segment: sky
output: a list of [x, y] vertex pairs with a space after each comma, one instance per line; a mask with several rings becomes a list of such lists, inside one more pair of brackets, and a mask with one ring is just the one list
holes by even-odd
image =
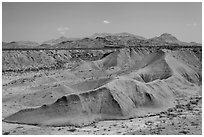
[[187, 42], [202, 42], [202, 3], [197, 2], [183, 3], [160, 3], [156, 2], [152, 3], [140, 3], [136, 2], [130, 3], [121, 3], [117, 2], [109, 3], [92, 3], [88, 2], [86, 3], [73, 3], [69, 2], [63, 3], [25, 3], [3, 2], [2, 7], [2, 40], [6, 42], [13, 41], [34, 41], [40, 43], [44, 41], [57, 38], [61, 36], [69, 37], [73, 38], [78, 37], [84, 37], [89, 36], [95, 33], [100, 33], [104, 32], [109, 33], [115, 33], [126, 32], [142, 36], [146, 38], [150, 38], [161, 35], [163, 33], [169, 33], [178, 38], [179, 40]]

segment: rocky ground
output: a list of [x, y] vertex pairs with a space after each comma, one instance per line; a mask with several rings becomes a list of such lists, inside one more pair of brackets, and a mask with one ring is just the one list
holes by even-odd
[[167, 110], [159, 113], [153, 114], [148, 114], [142, 117], [137, 117], [132, 119], [124, 120], [113, 120], [103, 121], [84, 127], [74, 127], [70, 126], [64, 127], [43, 127], [15, 124], [3, 123], [2, 129], [3, 135], [14, 135], [23, 134], [27, 135], [48, 134], [61, 134], [59, 135], [66, 134], [71, 134], [69, 135], [76, 134], [83, 135], [87, 134], [92, 135], [145, 135], [149, 134], [154, 135], [152, 134], [161, 135], [202, 135], [202, 96], [192, 96], [192, 97], [178, 98], [176, 100], [176, 106]]

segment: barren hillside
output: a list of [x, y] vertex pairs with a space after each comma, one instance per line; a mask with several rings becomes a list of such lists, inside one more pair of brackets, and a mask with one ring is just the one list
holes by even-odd
[[[52, 49], [37, 49], [27, 50], [16, 49], [4, 50], [2, 54], [3, 76], [3, 123], [5, 127], [10, 125], [11, 127], [16, 124], [23, 125], [23, 128], [30, 128], [25, 131], [29, 134], [35, 130], [31, 125], [54, 127], [59, 126], [72, 126], [81, 127], [75, 132], [80, 134], [80, 130], [95, 123], [99, 125], [107, 120], [111, 120], [117, 123], [118, 122], [113, 120], [120, 120], [137, 119], [143, 117], [147, 117], [150, 115], [157, 116], [167, 112], [171, 109], [174, 112], [183, 115], [184, 108], [181, 113], [177, 111], [182, 99], [190, 98], [195, 99], [199, 99], [197, 103], [198, 105], [202, 94], [201, 88], [202, 86], [202, 48], [199, 46], [180, 45], [174, 46], [177, 39], [170, 35], [166, 34], [161, 35], [160, 38], [156, 37], [153, 41], [156, 46], [144, 45], [127, 46], [118, 48], [90, 49], [99, 45], [109, 46], [110, 42], [119, 45], [117, 42], [128, 43], [134, 43], [131, 39], [137, 40], [141, 43], [147, 44], [148, 40], [135, 38], [131, 35], [130, 39], [128, 34], [109, 36], [104, 34], [103, 37], [89, 38], [80, 39], [75, 41], [80, 45], [84, 45], [84, 49], [68, 49], [64, 50]], [[139, 131], [132, 131], [126, 130], [125, 134], [139, 134]], [[168, 39], [164, 43], [172, 41], [166, 45], [163, 45], [164, 39]], [[201, 133], [193, 128], [192, 133]], [[185, 110], [186, 115], [190, 115], [189, 111]], [[22, 130], [15, 130], [20, 134]], [[60, 45], [66, 45], [66, 41]], [[47, 131], [46, 127], [41, 129]], [[122, 37], [126, 37], [125, 41]], [[195, 116], [201, 116], [200, 114]]]

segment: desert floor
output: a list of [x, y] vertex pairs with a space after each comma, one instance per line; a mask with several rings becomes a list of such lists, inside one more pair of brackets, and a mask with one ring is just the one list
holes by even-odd
[[[201, 95], [194, 95], [196, 96], [176, 97], [176, 106], [168, 109], [164, 111], [157, 113], [150, 113], [144, 116], [136, 117], [132, 119], [122, 120], [112, 120], [102, 121], [96, 122], [88, 126], [82, 127], [75, 127], [71, 126], [61, 127], [51, 127], [45, 126], [43, 127], [27, 125], [19, 124], [14, 124], [2, 122], [2, 133], [5, 135], [16, 135], [21, 134], [28, 135], [47, 134], [45, 135], [54, 134], [68, 134], [66, 135], [78, 134], [85, 135], [83, 134], [98, 135], [111, 135], [126, 134], [130, 135], [149, 134], [161, 134], [165, 135], [169, 134], [172, 135], [185, 134], [192, 135], [190, 134], [202, 135], [202, 99]], [[91, 73], [82, 74], [78, 72], [74, 73], [66, 70], [60, 70], [56, 71], [51, 71], [46, 73], [42, 72], [36, 72], [23, 74], [14, 76], [14, 75], [2, 75], [3, 82], [2, 97], [2, 115], [3, 119], [8, 116], [22, 109], [41, 105], [45, 103], [51, 103], [61, 96], [68, 93], [64, 93], [62, 85], [70, 86], [80, 82], [91, 77]], [[48, 92], [39, 92], [43, 89]]]

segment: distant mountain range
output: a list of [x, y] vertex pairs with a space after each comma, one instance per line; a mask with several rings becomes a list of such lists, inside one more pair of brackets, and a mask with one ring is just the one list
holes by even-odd
[[29, 41], [20, 41], [6, 42], [2, 42], [2, 48], [5, 49], [27, 48], [94, 48], [113, 47], [119, 47], [124, 46], [122, 47], [135, 46], [160, 46], [164, 45], [175, 46], [201, 46], [201, 44], [194, 42], [186, 43], [188, 42], [183, 42], [179, 40], [174, 36], [170, 34], [166, 33], [164, 33], [160, 36], [147, 39], [141, 36], [136, 35], [124, 32], [122, 33], [117, 33], [113, 34], [109, 33], [96, 33], [88, 37], [82, 38], [68, 38], [63, 36], [56, 39], [49, 40], [44, 42], [41, 44], [35, 42]]
[[5, 48], [24, 48], [35, 47], [39, 46], [39, 43], [30, 41], [14, 41], [10, 42], [2, 42], [2, 46], [3, 50]]
[[117, 33], [113, 34], [109, 33], [96, 33], [89, 37], [91, 38], [102, 37], [111, 36], [124, 37], [134, 37], [138, 39], [142, 39], [140, 40], [144, 39], [142, 40], [147, 39], [141, 36], [136, 35], [125, 32], [122, 33]]
[[46, 44], [53, 45], [58, 44], [64, 41], [71, 41], [79, 39], [77, 38], [69, 38], [62, 36], [57, 39], [54, 39], [43, 42], [42, 44]]
[[201, 44], [194, 42], [189, 42], [191, 43], [185, 42], [183, 42], [179, 40], [174, 36], [170, 34], [166, 33], [164, 33], [158, 37], [155, 37], [147, 40], [149, 41], [161, 43], [165, 43], [163, 42], [168, 43], [169, 43], [181, 45], [188, 46], [201, 46]]

